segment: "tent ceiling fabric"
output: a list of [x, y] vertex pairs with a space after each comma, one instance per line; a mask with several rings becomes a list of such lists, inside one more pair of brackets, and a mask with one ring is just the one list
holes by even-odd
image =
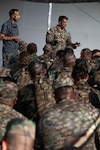
[[100, 0], [23, 0], [23, 1], [36, 2], [49, 3], [80, 3], [83, 2], [81, 3], [86, 2], [100, 2]]

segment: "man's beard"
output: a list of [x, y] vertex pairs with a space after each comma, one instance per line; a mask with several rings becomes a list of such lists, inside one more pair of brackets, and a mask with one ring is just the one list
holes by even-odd
[[14, 18], [13, 21], [16, 22], [17, 22], [16, 18]]

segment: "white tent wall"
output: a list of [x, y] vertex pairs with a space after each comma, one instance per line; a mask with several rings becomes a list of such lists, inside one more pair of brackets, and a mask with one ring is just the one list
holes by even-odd
[[[72, 37], [72, 41], [75, 42], [77, 41], [81, 43], [81, 46], [75, 50], [75, 54], [77, 58], [80, 56], [80, 51], [84, 48], [89, 48], [92, 50], [96, 48], [100, 49], [100, 3], [96, 2], [92, 2], [94, 3], [53, 3], [52, 6], [51, 27], [56, 25], [58, 21], [58, 17], [61, 15], [66, 15], [69, 19], [68, 25], [67, 28], [70, 33], [71, 33]], [[9, 4], [7, 0], [0, 0], [0, 28], [2, 24], [2, 23], [6, 21], [9, 17], [8, 13], [10, 9], [14, 8], [18, 8], [20, 12], [21, 16], [20, 20], [19, 20], [18, 24], [20, 35], [21, 38], [27, 42], [27, 43], [32, 42], [36, 43], [38, 47], [38, 55], [42, 54], [43, 52], [42, 50], [45, 43], [45, 36], [48, 26], [48, 22], [47, 24], [48, 18], [48, 3], [42, 3], [30, 2], [15, 0], [9, 0]], [[0, 41], [0, 66], [2, 66], [2, 41]]]

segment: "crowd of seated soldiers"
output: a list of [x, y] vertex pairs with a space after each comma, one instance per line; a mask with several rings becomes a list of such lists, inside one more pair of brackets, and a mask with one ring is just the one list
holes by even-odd
[[[0, 75], [0, 80], [4, 82], [6, 81], [13, 82], [18, 86], [18, 92], [16, 104], [12, 108], [17, 111], [30, 120], [36, 123], [36, 133], [34, 146], [33, 146], [35, 150], [40, 150], [44, 149], [49, 150], [53, 149], [56, 150], [64, 149], [69, 150], [76, 148], [77, 149], [88, 150], [89, 145], [93, 142], [90, 137], [93, 136], [96, 149], [100, 150], [100, 138], [98, 126], [100, 126], [100, 120], [95, 120], [99, 118], [100, 102], [100, 50], [98, 49], [91, 50], [88, 48], [81, 49], [80, 58], [76, 58], [73, 48], [66, 47], [65, 50], [58, 50], [55, 57], [54, 51], [51, 45], [49, 44], [44, 45], [43, 50], [43, 54], [40, 56], [37, 55], [38, 47], [35, 43], [31, 43], [27, 44], [24, 40], [19, 47], [18, 54], [10, 58], [8, 68], [1, 68]], [[62, 120], [57, 118], [61, 116], [57, 115], [55, 111], [62, 111], [64, 108], [61, 103], [61, 108], [57, 108], [59, 103], [65, 99], [66, 99], [70, 108], [64, 107], [68, 109], [66, 113], [66, 118], [68, 118], [67, 113], [71, 111], [74, 114], [78, 110], [83, 117], [82, 119], [77, 112], [75, 116], [69, 117], [69, 121], [64, 121], [65, 119], [62, 113]], [[74, 121], [75, 117], [78, 118], [77, 123], [84, 129], [78, 131], [79, 133], [73, 136], [69, 131], [71, 130], [68, 126], [64, 127], [63, 125], [73, 120], [72, 124], [69, 125], [73, 127], [72, 131], [79, 127], [76, 126]], [[87, 111], [87, 115], [90, 115], [91, 119], [98, 121], [96, 127], [90, 135], [85, 135], [92, 124], [92, 121], [83, 119], [84, 118], [86, 117], [86, 109]], [[85, 140], [82, 144], [78, 145], [77, 142], [83, 136], [85, 136]], [[56, 121], [61, 123], [62, 128], [56, 130], [57, 126]], [[83, 120], [83, 124], [88, 124], [85, 128], [80, 122]], [[92, 119], [93, 113], [97, 114]], [[57, 142], [55, 136], [60, 139]], [[47, 144], [51, 141], [51, 147]], [[68, 133], [63, 134], [63, 129], [65, 133], [68, 130]], [[53, 121], [49, 120], [51, 116]], [[94, 136], [95, 129], [97, 131]], [[69, 104], [73, 100], [72, 104], [73, 105]], [[80, 108], [82, 104], [84, 107]], [[81, 114], [81, 109], [83, 111]], [[88, 123], [86, 122], [91, 121]], [[48, 137], [51, 136], [52, 138]]]

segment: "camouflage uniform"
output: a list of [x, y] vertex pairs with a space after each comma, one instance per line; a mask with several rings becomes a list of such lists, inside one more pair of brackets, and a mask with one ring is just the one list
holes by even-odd
[[[61, 29], [58, 25], [54, 27], [53, 27], [47, 32], [46, 37], [46, 43], [50, 43], [53, 47], [54, 51], [57, 52], [59, 50], [64, 50], [68, 42], [69, 43], [71, 44], [72, 43], [71, 40], [71, 36], [69, 32], [65, 29], [61, 30]], [[59, 43], [56, 42], [56, 40], [61, 40], [61, 42]]]
[[[16, 73], [14, 76], [15, 77], [17, 77], [17, 81], [16, 83], [18, 87], [18, 89], [20, 89], [25, 86], [29, 84], [33, 83], [33, 82], [30, 77], [29, 71], [28, 70], [28, 66], [23, 68], [17, 72]], [[18, 75], [19, 76], [17, 76], [17, 75]]]
[[95, 70], [94, 77], [94, 87], [96, 87], [100, 92], [100, 66], [99, 68], [96, 72]]
[[17, 85], [19, 89], [28, 84], [32, 83], [32, 81], [29, 74], [28, 67], [26, 64], [22, 63], [15, 63], [17, 64], [12, 64], [10, 68], [11, 72], [10, 70], [11, 74], [13, 80]]
[[58, 73], [57, 74], [57, 78], [59, 82], [59, 78], [64, 78], [70, 80], [70, 82], [74, 84], [72, 76], [72, 69], [71, 69], [67, 67], [62, 67]]
[[53, 106], [55, 103], [55, 101], [53, 91], [53, 86], [52, 88], [53, 84], [53, 82], [50, 78], [46, 78], [44, 79], [40, 79], [36, 81], [35, 82], [35, 86], [36, 100], [38, 111], [40, 116], [49, 108]]
[[46, 63], [47, 69], [51, 66], [54, 60], [52, 57], [47, 54], [42, 54], [44, 55], [39, 56], [40, 61]]
[[37, 122], [39, 118], [39, 114], [38, 113], [36, 100], [35, 91], [35, 86], [32, 82], [32, 84], [29, 84], [23, 87], [18, 90], [18, 98], [17, 102], [14, 107], [14, 109], [21, 113], [29, 119], [30, 119]]
[[59, 71], [61, 67], [62, 69], [63, 66], [63, 62], [60, 60], [55, 60], [52, 64], [50, 68], [52, 70]]
[[100, 92], [97, 90], [88, 85], [88, 83], [79, 81], [79, 82], [76, 83], [75, 86], [74, 86], [77, 92], [78, 98], [79, 101], [84, 103], [85, 104], [89, 104], [90, 103], [96, 107], [96, 108], [100, 108]]
[[[100, 121], [99, 114], [98, 110], [93, 108], [89, 105], [85, 106], [84, 104], [77, 102], [73, 101], [75, 100], [69, 100], [65, 99], [56, 104], [51, 108], [44, 113], [40, 120], [40, 132], [43, 139], [44, 145], [44, 149], [47, 150], [57, 150], [66, 146], [66, 148], [72, 146], [80, 149], [81, 147], [81, 150], [96, 150], [94, 138], [94, 133], [97, 126], [98, 125], [100, 125]], [[96, 126], [96, 121], [98, 122]], [[81, 138], [84, 137], [83, 139]]]
[[13, 109], [13, 108], [9, 106], [14, 100], [17, 96], [18, 89], [16, 84], [12, 82], [6, 81], [2, 81], [0, 84], [0, 141], [1, 141], [5, 132], [5, 128], [7, 124], [8, 121], [10, 121], [10, 119], [17, 117], [26, 118], [21, 114], [20, 114], [14, 110]]
[[6, 68], [0, 68], [0, 80], [3, 80], [4, 78], [11, 77], [10, 73], [10, 69]]
[[17, 44], [19, 44], [18, 48], [19, 52], [18, 50], [17, 54], [13, 54], [10, 58], [9, 61], [9, 65], [13, 64], [14, 63], [18, 63], [19, 61], [19, 55], [22, 51], [26, 51], [27, 47], [27, 43], [25, 41], [21, 41]]
[[25, 63], [22, 63], [18, 62], [20, 63], [15, 63], [9, 66], [10, 72], [10, 73], [13, 79], [14, 74], [21, 69], [27, 66]]
[[6, 126], [9, 120], [10, 121], [12, 119], [13, 119], [17, 117], [22, 118], [26, 118], [24, 116], [16, 111], [10, 107], [4, 104], [0, 104], [0, 141], [1, 141], [5, 133], [6, 127]]
[[87, 70], [88, 68], [88, 73], [92, 73], [93, 71], [97, 70], [99, 66], [96, 61], [92, 59], [88, 59], [87, 61], [86, 59]]
[[32, 55], [31, 57], [31, 61], [39, 61], [39, 57], [36, 55]]

